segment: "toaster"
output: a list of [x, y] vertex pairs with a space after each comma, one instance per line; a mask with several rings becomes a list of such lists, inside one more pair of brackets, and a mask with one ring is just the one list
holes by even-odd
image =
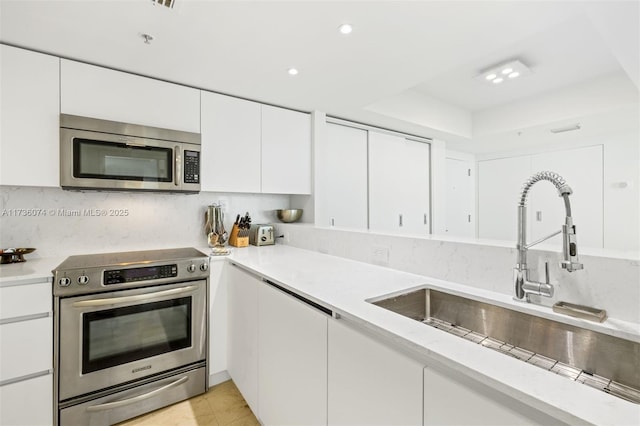
[[255, 224], [251, 225], [249, 233], [249, 243], [253, 245], [258, 246], [273, 245], [275, 242], [274, 229], [273, 225]]

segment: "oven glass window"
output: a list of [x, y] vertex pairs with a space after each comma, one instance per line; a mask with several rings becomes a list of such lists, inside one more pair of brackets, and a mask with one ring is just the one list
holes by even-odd
[[189, 347], [192, 343], [191, 326], [191, 297], [182, 298], [118, 308], [83, 314], [83, 351], [82, 370], [83, 374]]
[[172, 158], [173, 156], [172, 149], [148, 146], [131, 146], [124, 143], [108, 142], [85, 139], [75, 138], [73, 142], [74, 167], [73, 176], [80, 178], [109, 179], [166, 182], [173, 182]]

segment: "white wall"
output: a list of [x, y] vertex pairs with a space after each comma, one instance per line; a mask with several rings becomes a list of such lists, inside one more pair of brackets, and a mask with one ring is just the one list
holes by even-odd
[[[605, 248], [636, 251], [640, 249], [640, 145], [638, 137], [638, 132], [632, 131], [602, 134], [582, 134], [580, 130], [562, 135], [555, 135], [548, 133], [540, 137], [540, 147], [476, 155], [479, 161], [544, 153], [557, 152], [561, 155], [565, 155], [567, 149], [597, 145], [603, 145], [604, 199], [604, 214], [603, 227]], [[512, 194], [504, 194], [508, 196], [512, 201]]]
[[[202, 247], [207, 245], [204, 230], [204, 216], [207, 205], [222, 202], [226, 205], [225, 228], [229, 233], [236, 214], [251, 213], [253, 224], [278, 222], [274, 210], [289, 207], [289, 195], [214, 193], [204, 192], [195, 195], [131, 192], [66, 191], [58, 188], [0, 186], [0, 247], [35, 247], [37, 251], [27, 257], [63, 257], [76, 254], [153, 249], [186, 246]], [[129, 213], [125, 216], [90, 216], [84, 213], [85, 209], [112, 210], [123, 210]], [[45, 215], [35, 216], [24, 216], [29, 209], [41, 209]]]

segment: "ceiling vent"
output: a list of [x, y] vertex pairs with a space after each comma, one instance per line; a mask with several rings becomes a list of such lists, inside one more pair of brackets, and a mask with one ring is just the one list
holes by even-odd
[[151, 0], [151, 1], [154, 6], [157, 5], [166, 7], [170, 9], [174, 8], [174, 7], [176, 0]]

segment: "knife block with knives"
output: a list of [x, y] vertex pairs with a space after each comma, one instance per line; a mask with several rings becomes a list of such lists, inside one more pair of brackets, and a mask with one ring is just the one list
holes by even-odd
[[235, 222], [230, 233], [229, 244], [235, 247], [247, 247], [249, 244], [249, 233], [251, 225], [251, 218], [248, 212], [242, 217], [238, 214]]

